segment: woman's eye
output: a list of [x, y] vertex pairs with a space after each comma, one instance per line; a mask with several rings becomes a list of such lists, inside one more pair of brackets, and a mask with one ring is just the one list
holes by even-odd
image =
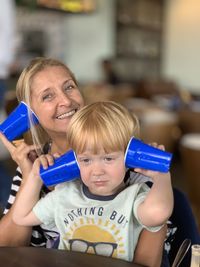
[[48, 95], [44, 95], [42, 98], [43, 101], [48, 100], [49, 100], [53, 97], [52, 94], [46, 94]]
[[70, 92], [75, 88], [75, 86], [71, 84], [70, 85], [66, 85], [64, 88], [65, 92], [69, 93]]

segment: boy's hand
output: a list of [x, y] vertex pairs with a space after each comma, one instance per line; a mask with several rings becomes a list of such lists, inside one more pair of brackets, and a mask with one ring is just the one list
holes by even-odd
[[42, 155], [36, 159], [33, 165], [32, 171], [32, 175], [35, 177], [41, 178], [40, 177], [40, 169], [41, 165], [44, 169], [47, 169], [48, 167], [53, 165], [54, 163], [54, 159], [60, 156], [57, 152], [56, 154], [52, 155], [48, 154]]
[[[146, 176], [151, 178], [153, 182], [158, 179], [170, 179], [171, 177], [170, 173], [169, 172], [165, 173], [156, 171], [148, 170], [140, 168], [134, 168], [134, 171], [142, 174]], [[154, 142], [155, 143], [151, 143], [150, 145], [156, 148], [160, 149], [164, 151], [165, 149], [164, 145], [158, 145], [158, 144]]]

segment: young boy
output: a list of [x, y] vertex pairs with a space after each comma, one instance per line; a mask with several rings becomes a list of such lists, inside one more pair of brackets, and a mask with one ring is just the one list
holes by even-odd
[[39, 194], [42, 183], [39, 174], [40, 163], [45, 167], [53, 164], [53, 157], [49, 155], [43, 155], [35, 162], [27, 182], [19, 193], [13, 218], [16, 223], [22, 225], [35, 225], [43, 223], [49, 226], [58, 228], [60, 235], [59, 248], [119, 258], [129, 261], [133, 260], [135, 248], [140, 234], [143, 228], [153, 231], [159, 230], [169, 217], [173, 207], [173, 198], [170, 174], [136, 168], [135, 171], [151, 178], [154, 183], [150, 190], [144, 183], [137, 183], [127, 186], [126, 168], [124, 162], [124, 154], [130, 138], [138, 135], [139, 128], [137, 119], [130, 114], [123, 106], [113, 102], [99, 102], [88, 105], [76, 113], [71, 120], [67, 136], [70, 147], [75, 151], [80, 169], [81, 179], [57, 185], [54, 191], [38, 201]]

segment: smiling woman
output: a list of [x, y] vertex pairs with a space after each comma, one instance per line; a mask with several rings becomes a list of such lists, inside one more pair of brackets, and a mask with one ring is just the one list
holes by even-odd
[[[83, 99], [78, 88], [77, 82], [74, 75], [68, 67], [59, 61], [51, 59], [39, 58], [35, 58], [30, 64], [22, 73], [17, 84], [16, 92], [18, 100], [26, 102], [32, 109], [38, 117], [40, 124], [39, 130], [32, 125], [31, 130], [33, 141], [37, 146], [47, 143], [50, 139], [52, 143], [52, 149], [54, 152], [54, 144], [56, 147], [55, 152], [64, 153], [66, 150], [63, 144], [66, 144], [65, 136], [66, 128], [73, 114], [83, 106]], [[57, 145], [60, 148], [57, 150]], [[59, 137], [58, 139], [57, 133]]]
[[[33, 232], [30, 227], [18, 227], [12, 223], [11, 215], [14, 208], [12, 205], [15, 201], [16, 194], [21, 189], [21, 182], [25, 183], [26, 179], [32, 168], [33, 162], [38, 154], [51, 152], [52, 154], [56, 153], [63, 154], [68, 150], [66, 139], [66, 132], [69, 122], [76, 111], [83, 107], [84, 103], [76, 81], [75, 77], [69, 68], [60, 61], [48, 58], [34, 58], [21, 74], [17, 83], [16, 94], [19, 101], [23, 101], [31, 107], [37, 115], [40, 123], [38, 126], [32, 125], [31, 129], [31, 133], [28, 138], [31, 145], [27, 145], [27, 135], [25, 135], [24, 141], [17, 147], [11, 143], [1, 134], [0, 138], [9, 151], [13, 159], [18, 165], [16, 175], [13, 180], [11, 194], [9, 198], [7, 206], [4, 212], [4, 216], [0, 223], [0, 245], [25, 245], [30, 243], [35, 246], [45, 246], [50, 243], [48, 239], [55, 240], [55, 230], [43, 229], [40, 227], [33, 228]], [[42, 188], [43, 196], [51, 190], [47, 188]]]
[[83, 100], [75, 80], [73, 80], [70, 74], [66, 70], [61, 67], [53, 66], [54, 67], [49, 67], [44, 70], [36, 75], [32, 83], [31, 106], [37, 115], [41, 125], [43, 126], [43, 128], [48, 134], [52, 140], [56, 138], [57, 140], [57, 133], [63, 133], [65, 138], [66, 128], [71, 118], [74, 114], [83, 104]]

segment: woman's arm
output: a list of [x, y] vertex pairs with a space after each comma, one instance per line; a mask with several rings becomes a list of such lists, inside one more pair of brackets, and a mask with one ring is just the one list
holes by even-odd
[[13, 205], [15, 201], [17, 193], [20, 189], [22, 178], [21, 170], [18, 168], [16, 172], [16, 174], [13, 180], [11, 188], [11, 194], [10, 194], [6, 208], [4, 212], [4, 215], [0, 222], [0, 246], [25, 246], [29, 245], [32, 231], [32, 227], [20, 227], [15, 224], [12, 220], [12, 215]]
[[0, 222], [0, 246], [28, 246], [30, 243], [31, 235], [32, 231], [32, 227], [26, 227], [17, 225], [13, 222], [12, 217], [12, 211], [14, 207], [10, 209], [6, 215], [4, 215]]
[[145, 229], [141, 232], [137, 245], [133, 261], [135, 263], [142, 264], [140, 265], [151, 267], [159, 267], [161, 266], [163, 251], [164, 246], [164, 242], [166, 235], [167, 230], [167, 226], [165, 225], [157, 232], [152, 232], [148, 231]]
[[[13, 214], [13, 210], [15, 209], [15, 196], [11, 195], [13, 205], [9, 210], [2, 218], [0, 221], [0, 246], [28, 246], [30, 243], [31, 235], [32, 231], [32, 227], [26, 227], [17, 225], [13, 222], [12, 218]], [[10, 153], [13, 159], [19, 166], [22, 172], [23, 178], [23, 183], [25, 183], [27, 174], [29, 173], [32, 167], [32, 161], [29, 156], [31, 152], [32, 152], [34, 148], [33, 146], [29, 146], [23, 142], [16, 148], [12, 143], [8, 141], [4, 135], [0, 133], [0, 139], [6, 147]], [[14, 186], [16, 191], [20, 190], [21, 185], [20, 184], [22, 178], [18, 177], [19, 179], [17, 180], [19, 188], [16, 185]], [[17, 199], [17, 194], [16, 197]]]

